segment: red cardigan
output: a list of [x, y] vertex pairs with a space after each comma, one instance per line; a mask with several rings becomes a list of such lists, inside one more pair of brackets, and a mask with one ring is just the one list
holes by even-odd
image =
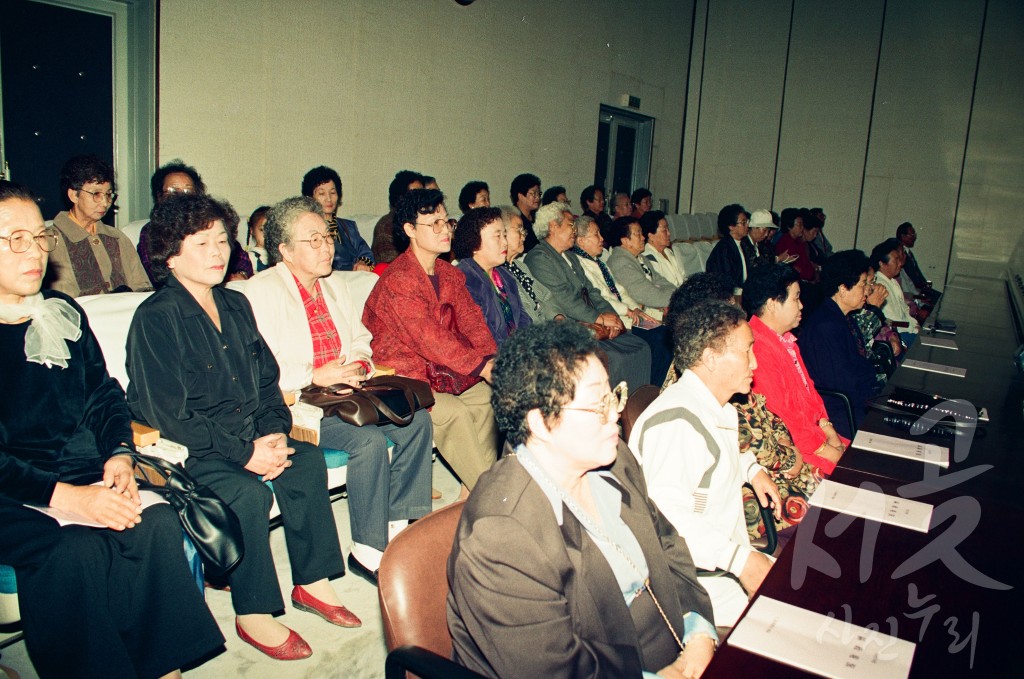
[[[799, 364], [807, 379], [806, 387], [779, 335], [755, 316], [749, 321], [755, 340], [753, 348], [757, 362], [752, 387], [754, 392], [765, 396], [767, 408], [781, 418], [789, 430], [793, 440], [806, 462], [818, 466], [826, 474], [830, 474], [836, 466], [834, 462], [814, 454], [827, 439], [818, 422], [829, 418], [823, 402], [816, 390], [796, 344], [794, 346]], [[844, 445], [849, 442], [843, 438]]]
[[775, 249], [777, 255], [782, 256], [787, 253], [798, 255], [798, 258], [790, 264], [798, 273], [802, 281], [814, 281], [815, 277], [815, 268], [810, 256], [808, 245], [802, 238], [798, 240], [794, 239], [787, 233], [783, 233], [776, 242]]
[[[362, 320], [373, 336], [371, 345], [374, 363], [394, 368], [399, 374], [426, 381], [426, 360], [441, 364], [464, 374], [476, 374], [496, 352], [496, 345], [480, 310], [466, 288], [464, 274], [447, 262], [439, 259], [435, 265], [435, 273], [439, 279], [440, 301], [428, 276], [409, 248], [391, 263], [382, 274], [366, 301]], [[453, 304], [459, 330], [467, 339], [462, 341], [440, 324], [440, 306], [442, 301]]]

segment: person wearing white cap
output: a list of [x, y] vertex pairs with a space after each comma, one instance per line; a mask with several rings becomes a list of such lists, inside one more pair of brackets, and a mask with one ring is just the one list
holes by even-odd
[[778, 226], [773, 220], [772, 212], [764, 208], [753, 211], [749, 219], [749, 228], [748, 239], [754, 247], [754, 257], [751, 263], [754, 267], [765, 263], [771, 264], [775, 262], [775, 254], [770, 242], [771, 230], [778, 230]]

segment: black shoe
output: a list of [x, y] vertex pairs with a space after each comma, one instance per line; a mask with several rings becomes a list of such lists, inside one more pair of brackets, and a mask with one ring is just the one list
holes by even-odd
[[378, 584], [378, 571], [372, 571], [366, 567], [361, 563], [350, 553], [347, 559], [347, 564], [350, 572], [362, 578], [376, 587]]

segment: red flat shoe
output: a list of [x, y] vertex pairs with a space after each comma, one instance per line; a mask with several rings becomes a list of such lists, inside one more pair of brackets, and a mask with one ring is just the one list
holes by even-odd
[[328, 622], [342, 627], [351, 628], [360, 627], [362, 623], [358, 617], [343, 606], [335, 606], [329, 605], [317, 599], [311, 595], [301, 586], [294, 586], [291, 597], [294, 607], [300, 610], [318, 615]]
[[239, 638], [271, 658], [279, 660], [298, 660], [310, 657], [312, 653], [312, 649], [304, 639], [293, 630], [289, 630], [289, 636], [282, 644], [274, 647], [266, 646], [258, 642], [245, 632], [236, 620], [236, 632]]

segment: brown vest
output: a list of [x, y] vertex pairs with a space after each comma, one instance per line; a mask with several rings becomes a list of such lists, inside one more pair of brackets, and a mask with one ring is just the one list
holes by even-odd
[[[117, 238], [107, 235], [90, 236], [77, 242], [71, 241], [61, 230], [57, 229], [63, 240], [68, 252], [72, 270], [79, 288], [81, 296], [105, 293], [122, 286], [126, 286], [127, 282], [121, 260], [119, 242]], [[111, 278], [109, 282], [104, 280], [97, 261], [92, 251], [91, 241], [95, 236], [99, 238], [110, 259], [111, 265]]]

